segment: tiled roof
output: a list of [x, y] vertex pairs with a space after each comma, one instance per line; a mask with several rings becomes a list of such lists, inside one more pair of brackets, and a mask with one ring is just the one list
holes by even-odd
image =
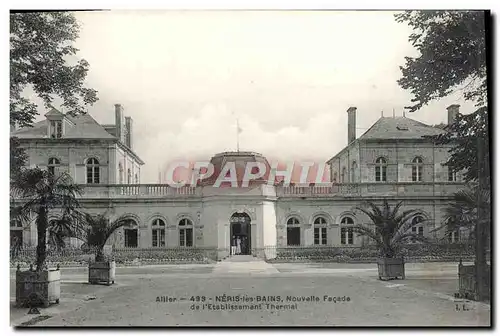
[[[65, 133], [63, 138], [68, 139], [114, 139], [115, 137], [109, 133], [94, 119], [88, 114], [84, 114], [73, 117], [65, 114], [65, 117], [71, 121], [74, 125], [65, 124]], [[34, 123], [33, 127], [30, 127], [19, 129], [11, 133], [11, 136], [15, 136], [19, 138], [26, 139], [48, 138], [46, 120]]]
[[381, 117], [378, 121], [361, 136], [358, 140], [363, 140], [378, 139], [382, 140], [389, 139], [419, 139], [425, 136], [429, 136], [441, 134], [444, 130], [424, 124], [418, 121], [404, 117]]

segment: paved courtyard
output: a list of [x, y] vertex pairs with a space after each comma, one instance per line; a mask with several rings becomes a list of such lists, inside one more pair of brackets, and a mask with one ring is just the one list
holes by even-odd
[[[490, 326], [490, 306], [486, 304], [453, 299], [457, 286], [457, 263], [435, 263], [407, 264], [406, 280], [379, 281], [375, 264], [270, 264], [251, 258], [241, 257], [234, 260], [220, 262], [214, 265], [177, 265], [122, 267], [117, 268], [117, 284], [110, 286], [86, 285], [87, 268], [62, 269], [61, 303], [42, 310], [40, 315], [27, 315], [28, 309], [11, 308], [11, 325], [54, 326], [282, 326], [303, 326], [310, 325], [333, 326]], [[11, 269], [11, 300], [13, 305], [15, 294], [15, 271]]]

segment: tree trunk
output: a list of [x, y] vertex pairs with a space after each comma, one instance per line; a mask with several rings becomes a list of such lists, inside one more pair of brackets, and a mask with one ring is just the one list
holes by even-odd
[[37, 229], [37, 248], [36, 263], [36, 267], [37, 271], [43, 270], [45, 265], [47, 255], [46, 250], [46, 238], [47, 222], [48, 218], [47, 217], [48, 213], [46, 208], [41, 207], [36, 219]]
[[482, 140], [479, 136], [477, 139], [478, 160], [478, 180], [479, 184], [478, 186], [479, 192], [477, 192], [477, 205], [476, 240], [476, 244], [475, 248], [476, 252], [475, 264], [476, 268], [476, 285], [477, 297], [480, 301], [485, 299], [484, 287], [486, 274], [486, 239], [484, 225], [482, 225], [483, 214], [480, 193], [483, 189], [485, 185], [484, 181], [485, 177], [482, 173], [484, 161], [484, 149]]
[[95, 260], [96, 262], [100, 262], [105, 261], [104, 258], [105, 260], [104, 256], [103, 249], [102, 247], [97, 250]]

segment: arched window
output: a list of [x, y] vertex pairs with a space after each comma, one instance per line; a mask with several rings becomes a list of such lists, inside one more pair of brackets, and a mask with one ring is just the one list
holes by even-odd
[[287, 245], [290, 246], [295, 246], [300, 245], [300, 221], [295, 217], [290, 217], [287, 221]]
[[422, 180], [423, 162], [421, 158], [419, 157], [415, 157], [412, 162], [412, 181], [417, 182], [423, 181]]
[[353, 161], [351, 167], [351, 183], [355, 183], [356, 181], [356, 175], [357, 165], [356, 161]]
[[[412, 223], [411, 232], [414, 234], [416, 234], [423, 237], [424, 235], [424, 228], [423, 224], [418, 224], [424, 222], [424, 218], [422, 216], [418, 215], [412, 219]], [[412, 238], [412, 242], [416, 242], [416, 240]]]
[[314, 245], [326, 245], [327, 243], [327, 222], [325, 218], [323, 217], [317, 217], [314, 221]]
[[95, 184], [100, 183], [100, 178], [99, 161], [95, 158], [91, 158], [87, 160], [86, 168], [87, 174], [87, 183], [91, 184], [93, 183]]
[[375, 181], [379, 182], [383, 182], [387, 181], [387, 165], [386, 161], [383, 157], [379, 157], [376, 161], [375, 170]]
[[159, 219], [154, 219], [152, 223], [152, 246], [155, 247], [165, 247], [165, 222], [161, 219], [157, 218]]
[[179, 221], [179, 246], [184, 247], [189, 247], [193, 246], [193, 225], [192, 223], [189, 219], [185, 218]]
[[49, 158], [48, 163], [48, 171], [51, 175], [55, 175], [56, 173], [56, 171], [60, 165], [60, 163], [59, 159], [55, 158]]
[[346, 168], [344, 167], [342, 168], [341, 179], [341, 183], [345, 183], [346, 175]]
[[348, 226], [350, 226], [354, 225], [354, 221], [353, 218], [349, 217], [343, 217], [341, 221], [341, 244], [344, 245], [353, 245], [354, 243], [354, 235], [353, 228]]
[[123, 167], [121, 163], [119, 163], [119, 184], [123, 184], [123, 173], [124, 175]]
[[127, 171], [127, 183], [130, 184], [131, 184], [131, 175], [132, 177], [131, 172], [131, 171], [129, 168]]
[[333, 177], [333, 181], [331, 182], [336, 183], [337, 183], [337, 180], [338, 176], [337, 172], [334, 172]]

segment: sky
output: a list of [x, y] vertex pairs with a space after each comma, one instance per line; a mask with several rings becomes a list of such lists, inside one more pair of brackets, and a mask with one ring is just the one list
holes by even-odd
[[[308, 160], [325, 162], [346, 146], [347, 137], [347, 109], [351, 106], [357, 107], [357, 137], [361, 135], [381, 116], [402, 116], [404, 107], [410, 104], [411, 94], [398, 86], [397, 81], [401, 75], [399, 67], [404, 64], [404, 57], [418, 55], [407, 39], [411, 31], [408, 26], [395, 22], [392, 12], [304, 11], [112, 11], [103, 12], [77, 12], [76, 16], [81, 25], [80, 37], [75, 45], [79, 50], [78, 56], [86, 59], [91, 66], [85, 83], [98, 91], [99, 101], [88, 111], [99, 123], [114, 123], [114, 103], [123, 104], [125, 115], [133, 118], [133, 149], [146, 163], [141, 170], [141, 184], [158, 182], [158, 170], [177, 159], [209, 159], [216, 153], [236, 150], [236, 117], [242, 130], [239, 138], [240, 150], [258, 152], [269, 158], [284, 161]], [[447, 120], [446, 106], [460, 104], [462, 113], [472, 112], [473, 104], [464, 102], [459, 92], [405, 116], [430, 124], [438, 124]], [[44, 108], [40, 105], [41, 115], [37, 120], [43, 120]]]

